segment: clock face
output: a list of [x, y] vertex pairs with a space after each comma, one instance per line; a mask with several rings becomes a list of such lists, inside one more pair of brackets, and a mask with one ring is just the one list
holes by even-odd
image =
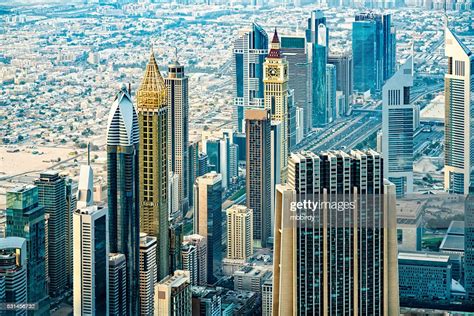
[[280, 75], [280, 70], [278, 68], [274, 67], [270, 67], [268, 68], [267, 69], [266, 74], [268, 78], [278, 78]]

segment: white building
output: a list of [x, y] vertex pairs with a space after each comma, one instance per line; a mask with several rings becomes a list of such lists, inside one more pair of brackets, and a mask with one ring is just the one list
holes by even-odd
[[155, 295], [154, 291], [157, 280], [157, 274], [156, 253], [157, 241], [156, 237], [149, 236], [145, 233], [140, 233], [140, 307], [141, 315], [153, 315], [154, 311], [154, 305], [153, 301]]

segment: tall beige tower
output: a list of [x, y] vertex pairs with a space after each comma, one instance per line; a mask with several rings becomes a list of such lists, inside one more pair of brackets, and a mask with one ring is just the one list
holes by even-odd
[[285, 58], [282, 57], [279, 38], [276, 29], [271, 44], [271, 48], [264, 64], [264, 75], [263, 79], [264, 85], [264, 107], [270, 110], [272, 121], [281, 122], [281, 168], [282, 182], [286, 182], [286, 176], [288, 160], [288, 64]]
[[245, 260], [253, 254], [253, 214], [252, 210], [243, 205], [234, 205], [226, 210], [227, 216], [227, 259]]
[[160, 73], [153, 51], [152, 52], [143, 79], [137, 93], [137, 104], [140, 136], [139, 155], [139, 169], [140, 231], [157, 238], [156, 257], [158, 272], [158, 281], [169, 274], [169, 229], [167, 196], [168, 190], [168, 164], [167, 160], [168, 122], [168, 109], [165, 83]]

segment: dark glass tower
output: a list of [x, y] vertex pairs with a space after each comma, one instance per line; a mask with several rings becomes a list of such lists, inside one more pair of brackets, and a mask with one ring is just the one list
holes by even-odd
[[139, 220], [139, 206], [138, 191], [139, 187], [138, 176], [138, 154], [139, 132], [137, 115], [129, 93], [126, 88], [121, 88], [113, 104], [109, 115], [107, 131], [108, 200], [110, 252], [124, 254], [126, 258], [127, 278], [127, 293], [129, 314], [137, 315], [139, 308], [139, 235], [140, 231]]
[[48, 265], [49, 287], [49, 296], [56, 297], [62, 294], [66, 290], [67, 282], [67, 270], [66, 259], [67, 237], [68, 229], [67, 231], [68, 215], [66, 193], [66, 186], [65, 179], [59, 175], [58, 171], [48, 171], [40, 174], [40, 178], [34, 182], [38, 189], [38, 198], [40, 206], [43, 206], [46, 214], [49, 214], [48, 227]]
[[327, 99], [326, 95], [327, 91], [326, 82], [326, 67], [328, 55], [329, 30], [326, 26], [326, 18], [321, 10], [316, 10], [311, 13], [311, 16], [308, 20], [308, 25], [306, 31], [306, 40], [309, 44], [308, 57], [311, 67], [310, 75], [311, 81], [311, 87], [312, 97], [311, 95], [312, 109], [311, 115], [312, 117], [312, 127], [324, 127], [329, 121], [327, 106]]

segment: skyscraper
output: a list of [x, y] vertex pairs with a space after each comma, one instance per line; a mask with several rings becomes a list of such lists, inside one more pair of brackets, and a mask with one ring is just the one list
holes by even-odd
[[336, 68], [336, 87], [338, 91], [342, 91], [344, 95], [345, 106], [340, 115], [347, 115], [349, 111], [349, 107], [352, 103], [353, 87], [353, 61], [351, 53], [343, 53], [330, 55], [329, 54], [328, 61], [329, 64], [333, 64]]
[[464, 285], [467, 295], [468, 301], [472, 302], [471, 306], [474, 306], [474, 183], [471, 183], [470, 190], [465, 202], [464, 211], [465, 224], [464, 227], [465, 242], [464, 257]]
[[253, 211], [253, 238], [255, 239], [257, 247], [266, 247], [267, 241], [271, 234], [271, 134], [271, 118], [270, 111], [266, 109], [253, 109], [246, 112], [246, 139], [247, 143], [246, 184], [246, 195], [247, 207]]
[[311, 105], [312, 107], [310, 88], [310, 66], [312, 65], [308, 60], [308, 45], [304, 36], [281, 36], [281, 52], [283, 57], [285, 57], [288, 63], [289, 71], [289, 75], [288, 88], [294, 90], [294, 100], [295, 106], [303, 109], [305, 119], [302, 125], [304, 128], [304, 134], [308, 133], [311, 129], [312, 125], [312, 119], [311, 115], [312, 111]]
[[310, 78], [311, 86], [310, 90], [311, 94], [312, 109], [311, 113], [312, 119], [312, 127], [323, 127], [329, 122], [327, 114], [326, 79], [326, 68], [329, 45], [329, 30], [326, 25], [326, 18], [321, 10], [316, 10], [311, 12], [311, 16], [308, 20], [306, 32], [306, 39], [308, 43], [308, 59], [311, 64]]
[[[370, 151], [353, 151], [349, 154], [339, 151], [331, 151], [317, 155], [311, 152], [303, 152], [291, 155], [289, 165], [289, 177], [286, 186], [277, 186], [275, 232], [274, 282], [273, 293], [273, 315], [304, 315], [309, 314], [326, 315], [376, 315], [381, 314], [398, 315], [398, 290], [395, 191], [393, 184], [383, 180], [382, 167], [382, 159], [378, 153]], [[301, 216], [303, 220], [296, 220], [293, 215]], [[305, 206], [311, 200], [313, 205]]]
[[326, 64], [326, 80], [327, 90], [326, 94], [327, 102], [326, 100], [327, 108], [328, 122], [332, 122], [337, 118], [338, 114], [336, 103], [336, 69], [334, 65], [330, 64]]
[[5, 315], [26, 316], [28, 311], [17, 307], [27, 303], [27, 248], [27, 243], [25, 239], [20, 237], [8, 237], [6, 238], [0, 238], [0, 278], [3, 279], [2, 284], [4, 295], [4, 302], [16, 305], [13, 310], [6, 311]]
[[[353, 45], [354, 67], [354, 82], [356, 89], [360, 92], [366, 91], [370, 89], [372, 92], [381, 90], [384, 81], [390, 78], [394, 74], [396, 63], [396, 42], [395, 29], [392, 25], [391, 20], [391, 14], [376, 14], [372, 12], [363, 13], [357, 14], [353, 23]], [[370, 51], [373, 46], [374, 52]], [[374, 22], [366, 24], [367, 21]], [[359, 72], [361, 70], [365, 71], [363, 73]]]
[[28, 185], [15, 188], [6, 192], [7, 200], [7, 204], [6, 215], [7, 219], [6, 232], [6, 237], [20, 237], [25, 239], [27, 253], [25, 254], [27, 259], [28, 303], [38, 304], [38, 313], [49, 313], [49, 299], [48, 295], [45, 260], [45, 219], [44, 208], [39, 205], [38, 200], [38, 188], [32, 185]]
[[233, 72], [233, 77], [235, 117], [235, 122], [238, 132], [244, 132], [244, 128], [243, 124], [245, 116], [245, 109], [249, 107], [263, 107], [264, 90], [263, 83], [263, 64], [268, 51], [268, 37], [265, 31], [257, 23], [252, 23], [250, 28], [242, 30], [234, 43], [232, 64]]
[[280, 43], [276, 28], [274, 34], [271, 44], [271, 48], [264, 64], [264, 108], [270, 111], [272, 121], [281, 122], [281, 136], [280, 140], [281, 148], [280, 158], [281, 166], [281, 180], [285, 182], [286, 174], [289, 148], [288, 150], [288, 64], [285, 58], [282, 57], [280, 47]]
[[194, 188], [194, 233], [205, 237], [207, 241], [207, 278], [209, 284], [213, 284], [215, 279], [214, 275], [220, 269], [222, 258], [222, 176], [214, 172], [210, 172], [203, 176], [197, 178]]
[[127, 278], [126, 259], [123, 254], [115, 253], [109, 253], [109, 272], [108, 270], [109, 278], [109, 311], [110, 315], [127, 316]]
[[165, 79], [165, 83], [167, 88], [168, 122], [168, 153], [170, 165], [170, 171], [178, 176], [178, 194], [179, 208], [182, 212], [186, 212], [188, 207], [188, 157], [189, 135], [189, 114], [188, 91], [188, 77], [185, 75], [184, 68], [176, 59], [175, 62], [168, 66], [168, 75]]
[[108, 216], [110, 251], [114, 253], [122, 253], [126, 256], [127, 280], [127, 293], [128, 305], [127, 310], [132, 314], [137, 314], [139, 310], [139, 300], [138, 296], [139, 288], [139, 231], [140, 227], [139, 218], [139, 156], [138, 152], [139, 142], [139, 130], [137, 114], [131, 99], [130, 92], [123, 86], [115, 98], [110, 110], [107, 127], [107, 174], [108, 184], [107, 188], [108, 198]]
[[413, 136], [414, 132], [413, 125], [413, 121], [414, 109], [410, 99], [410, 89], [413, 85], [413, 57], [409, 57], [405, 63], [383, 86], [382, 141], [382, 150], [384, 158], [384, 176], [396, 186], [397, 196], [403, 196], [404, 194], [413, 192]]
[[193, 234], [184, 237], [183, 243], [181, 249], [183, 265], [183, 270], [186, 270], [190, 272], [190, 277], [192, 285], [207, 285], [207, 255], [208, 249], [207, 245], [206, 238], [202, 236], [197, 234]]
[[66, 254], [67, 238], [67, 225], [68, 211], [66, 205], [66, 190], [65, 179], [59, 176], [58, 171], [47, 171], [40, 174], [40, 178], [34, 182], [38, 189], [38, 199], [40, 206], [43, 206], [46, 214], [49, 214], [48, 227], [48, 244], [48, 265], [49, 287], [49, 296], [56, 297], [61, 294], [66, 290], [67, 276], [66, 271], [66, 260], [64, 260]]
[[467, 194], [470, 183], [474, 181], [473, 163], [474, 157], [474, 125], [472, 121], [473, 104], [472, 100], [473, 96], [472, 86], [473, 88], [474, 62], [474, 55], [450, 29], [446, 27], [445, 32], [445, 54], [448, 60], [447, 72], [445, 75], [445, 155], [444, 182], [445, 189], [452, 193]]
[[66, 237], [67, 241], [66, 250], [66, 258], [67, 280], [67, 286], [72, 289], [73, 285], [73, 212], [77, 209], [76, 192], [75, 193], [77, 183], [67, 176], [65, 179], [66, 197], [67, 223], [66, 221], [67, 232]]
[[154, 297], [155, 285], [158, 281], [157, 273], [158, 269], [156, 264], [157, 260], [155, 257], [157, 253], [156, 247], [158, 243], [156, 237], [149, 236], [145, 233], [140, 233], [140, 271], [139, 269], [140, 277], [140, 289], [139, 293], [140, 297], [140, 315], [154, 315], [154, 302], [153, 304]]
[[156, 256], [158, 271], [158, 280], [163, 278], [169, 273], [169, 235], [168, 204], [167, 200], [168, 190], [168, 144], [168, 112], [166, 86], [158, 68], [153, 51], [146, 68], [145, 74], [137, 93], [137, 103], [140, 138], [139, 155], [139, 174], [140, 224], [140, 231], [148, 234], [157, 238]]
[[74, 236], [74, 248], [73, 252], [74, 262], [74, 287], [73, 291], [74, 299], [74, 314], [79, 315], [103, 315], [108, 314], [109, 310], [108, 284], [109, 280], [108, 262], [109, 251], [107, 219], [107, 208], [100, 207], [93, 205], [76, 210], [73, 216]]
[[227, 259], [241, 260], [245, 260], [250, 257], [253, 253], [253, 210], [243, 205], [234, 205], [226, 210], [227, 218]]
[[176, 315], [183, 316], [192, 316], [192, 298], [191, 285], [189, 271], [177, 270], [173, 274], [160, 281], [156, 286], [155, 301], [155, 309], [157, 313], [156, 315], [165, 316], [172, 316]]

